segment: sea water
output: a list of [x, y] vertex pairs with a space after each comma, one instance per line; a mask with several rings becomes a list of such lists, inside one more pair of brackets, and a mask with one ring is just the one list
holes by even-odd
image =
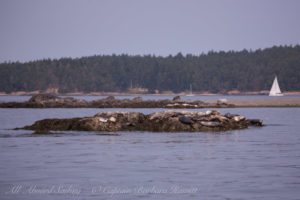
[[[136, 111], [146, 113], [161, 111], [165, 109], [0, 109], [0, 199], [20, 199], [24, 200], [47, 199], [167, 199], [266, 199], [270, 200], [283, 199], [299, 199], [300, 193], [300, 108], [237, 108], [233, 109], [220, 109], [222, 114], [229, 112], [243, 115], [249, 118], [258, 118], [264, 120], [265, 127], [253, 127], [243, 130], [210, 133], [206, 132], [192, 133], [184, 133], [119, 132], [111, 135], [95, 132], [89, 132], [69, 131], [57, 132], [53, 135], [33, 135], [33, 131], [23, 130], [11, 130], [14, 128], [32, 124], [37, 120], [47, 118], [63, 118], [91, 116], [99, 112], [112, 111]], [[204, 111], [207, 109], [197, 109], [197, 111]]]

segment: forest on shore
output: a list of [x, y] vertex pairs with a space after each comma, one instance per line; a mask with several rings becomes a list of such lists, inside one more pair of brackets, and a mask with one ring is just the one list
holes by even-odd
[[282, 91], [300, 91], [300, 46], [275, 46], [271, 48], [259, 49], [254, 51], [250, 50], [220, 52], [210, 51], [205, 54], [195, 55], [178, 53], [177, 55], [164, 57], [151, 55], [99, 55], [77, 58], [45, 59], [22, 63], [20, 62], [6, 62], [0, 64], [0, 92], [9, 93], [20, 91], [28, 92], [33, 91], [45, 92], [50, 88], [56, 88], [60, 94], [76, 92], [88, 93], [95, 92], [127, 92], [135, 90], [149, 93], [154, 93], [168, 91], [176, 93], [185, 91], [189, 91], [191, 85], [194, 92], [225, 93], [229, 91], [236, 90], [243, 92], [269, 90], [276, 74]]

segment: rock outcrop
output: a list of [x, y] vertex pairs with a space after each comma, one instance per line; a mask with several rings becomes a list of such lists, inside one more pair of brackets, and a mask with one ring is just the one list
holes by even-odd
[[35, 95], [28, 100], [28, 103], [39, 104], [51, 107], [52, 106], [78, 106], [87, 104], [87, 101], [70, 97], [62, 98], [54, 95], [48, 94], [37, 94], [39, 95]]
[[33, 130], [43, 132], [52, 130], [57, 131], [66, 131], [70, 130], [85, 131], [104, 131], [108, 132], [125, 131], [139, 131], [162, 132], [190, 132], [213, 131], [223, 131], [239, 129], [244, 129], [250, 126], [262, 126], [262, 120], [256, 119], [247, 119], [243, 116], [229, 114], [221, 115], [218, 111], [214, 110], [212, 111], [200, 112], [178, 111], [172, 111], [156, 112], [148, 115], [138, 112], [103, 112], [91, 117], [64, 119], [46, 119], [35, 122], [33, 125], [24, 127], [23, 129]]
[[175, 96], [172, 100], [172, 101], [177, 102], [181, 102], [182, 100], [180, 96]]
[[46, 94], [39, 94], [34, 96], [26, 102], [16, 102], [0, 103], [0, 108], [203, 108], [214, 107], [218, 108], [229, 107], [235, 107], [230, 104], [206, 103], [200, 100], [189, 101], [185, 101], [181, 100], [180, 96], [176, 96], [173, 100], [164, 99], [166, 100], [144, 100], [140, 97], [136, 97], [132, 99], [117, 99], [113, 96], [108, 97], [92, 101], [87, 101], [80, 99], [69, 97], [62, 98], [54, 95]]

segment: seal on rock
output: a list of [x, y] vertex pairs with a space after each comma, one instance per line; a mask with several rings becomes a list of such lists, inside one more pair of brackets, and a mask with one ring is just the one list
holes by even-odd
[[195, 122], [193, 121], [189, 118], [184, 115], [183, 115], [179, 117], [179, 121], [185, 124], [192, 124]]
[[162, 132], [190, 132], [213, 131], [222, 131], [240, 129], [244, 129], [250, 126], [263, 126], [262, 120], [256, 119], [248, 120], [244, 117], [239, 115], [232, 118], [229, 118], [221, 114], [217, 111], [202, 112], [190, 111], [165, 111], [149, 114], [145, 114], [138, 112], [103, 112], [91, 117], [65, 119], [47, 119], [36, 121], [33, 125], [24, 127], [22, 129], [40, 131], [48, 131], [52, 130], [57, 131], [65, 131], [69, 130], [84, 131], [104, 131], [108, 132], [123, 131], [139, 131]]

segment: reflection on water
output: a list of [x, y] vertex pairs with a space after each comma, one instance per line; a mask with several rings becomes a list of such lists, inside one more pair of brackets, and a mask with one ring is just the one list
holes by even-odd
[[46, 118], [53, 118], [80, 117], [93, 115], [101, 111], [116, 110], [138, 111], [148, 113], [160, 111], [164, 109], [0, 109], [0, 193], [1, 199], [121, 199], [257, 199], [298, 199], [300, 195], [300, 108], [240, 108], [236, 109], [220, 109], [223, 114], [227, 112], [243, 114], [249, 118], [261, 118], [267, 126], [260, 128], [253, 127], [249, 129], [216, 133], [160, 133], [138, 132], [122, 132], [112, 135], [108, 133], [84, 132], [55, 132], [55, 136], [32, 134], [32, 131], [16, 130], [10, 129], [30, 124], [39, 119]]

